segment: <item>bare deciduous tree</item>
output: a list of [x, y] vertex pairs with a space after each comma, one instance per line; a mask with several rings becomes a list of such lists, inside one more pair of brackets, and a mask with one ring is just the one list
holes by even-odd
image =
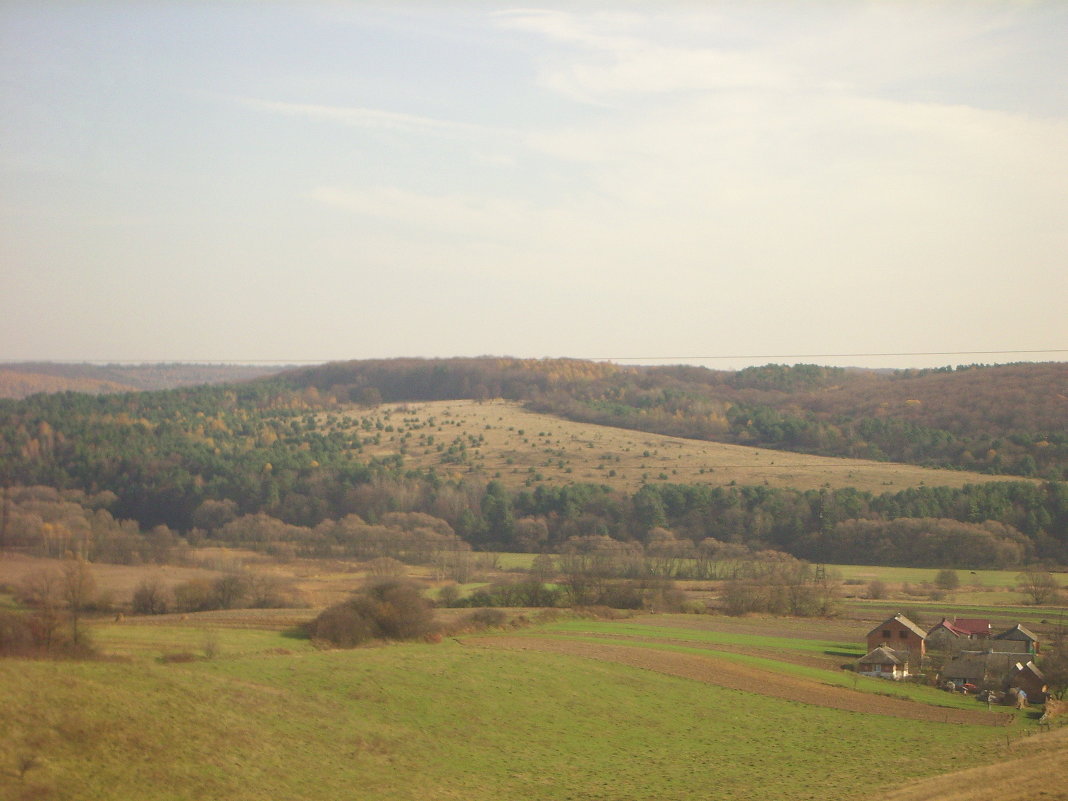
[[91, 600], [96, 589], [96, 584], [89, 565], [84, 559], [74, 558], [65, 563], [63, 570], [62, 592], [68, 606], [71, 625], [71, 637], [75, 647], [83, 644], [84, 635], [80, 627], [80, 623], [83, 612]]
[[1030, 567], [1017, 576], [1020, 589], [1027, 594], [1035, 605], [1041, 605], [1048, 604], [1056, 600], [1059, 589], [1056, 579], [1049, 571], [1045, 571], [1037, 567]]

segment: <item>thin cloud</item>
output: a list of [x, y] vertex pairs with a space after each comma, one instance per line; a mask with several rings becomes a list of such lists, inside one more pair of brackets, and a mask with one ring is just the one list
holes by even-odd
[[631, 30], [642, 31], [642, 19], [633, 15], [617, 14], [576, 15], [558, 11], [538, 10], [521, 10], [497, 14], [500, 27], [536, 34], [548, 40], [577, 46], [584, 54], [572, 60], [563, 59], [542, 68], [540, 82], [545, 87], [577, 100], [600, 104], [610, 99], [628, 95], [702, 91], [735, 88], [790, 89], [794, 82], [788, 71], [758, 55], [738, 49], [688, 47], [677, 45], [664, 46], [647, 36], [629, 34]]
[[352, 106], [337, 106], [262, 100], [254, 98], [237, 98], [238, 102], [247, 107], [276, 114], [333, 122], [367, 129], [420, 134], [479, 136], [506, 134], [504, 130], [473, 124], [385, 110]]

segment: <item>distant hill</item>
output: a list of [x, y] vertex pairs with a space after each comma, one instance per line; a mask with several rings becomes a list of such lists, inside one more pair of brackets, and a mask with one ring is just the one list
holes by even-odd
[[337, 402], [419, 401], [499, 398], [522, 401], [535, 410], [578, 420], [679, 436], [823, 455], [872, 459], [1061, 480], [1068, 472], [1068, 363], [1021, 364], [880, 372], [806, 365], [769, 365], [732, 372], [685, 366], [626, 366], [565, 359], [530, 360], [486, 357], [473, 359], [392, 359], [334, 363], [285, 372], [279, 378], [294, 389], [310, 389]]
[[154, 364], [114, 364], [100, 365], [85, 363], [74, 364], [45, 362], [0, 364], [0, 398], [23, 398], [34, 394], [70, 391], [94, 394], [172, 389], [185, 386], [226, 383], [264, 377], [277, 373], [285, 367], [277, 366], [227, 365], [162, 363]]

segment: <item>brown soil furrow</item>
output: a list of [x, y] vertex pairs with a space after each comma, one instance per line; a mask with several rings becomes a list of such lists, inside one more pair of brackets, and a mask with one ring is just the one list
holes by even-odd
[[[842, 658], [819, 657], [801, 652], [795, 652], [727, 643], [708, 643], [677, 638], [656, 638], [655, 643], [705, 650], [713, 652], [725, 652], [757, 657], [809, 667], [827, 669], [836, 662], [842, 662]], [[553, 636], [600, 639], [621, 644], [629, 642], [651, 642], [636, 634], [631, 635], [595, 632], [557, 632]]]
[[1009, 715], [988, 712], [933, 707], [912, 701], [859, 692], [738, 664], [710, 655], [686, 654], [617, 644], [580, 642], [556, 638], [499, 636], [476, 638], [466, 641], [470, 645], [521, 650], [534, 650], [558, 653], [616, 663], [704, 682], [736, 690], [841, 710], [927, 721], [963, 724], [1002, 725], [1014, 719]]

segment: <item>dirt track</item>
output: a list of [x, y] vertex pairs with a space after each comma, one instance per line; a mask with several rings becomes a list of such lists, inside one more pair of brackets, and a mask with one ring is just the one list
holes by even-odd
[[466, 643], [474, 646], [521, 650], [534, 650], [558, 653], [616, 663], [704, 682], [731, 689], [815, 705], [868, 714], [877, 714], [918, 720], [961, 724], [1002, 725], [1012, 717], [996, 713], [934, 707], [912, 701], [865, 693], [759, 669], [707, 655], [688, 654], [616, 644], [581, 642], [555, 638], [502, 636], [471, 639]]

